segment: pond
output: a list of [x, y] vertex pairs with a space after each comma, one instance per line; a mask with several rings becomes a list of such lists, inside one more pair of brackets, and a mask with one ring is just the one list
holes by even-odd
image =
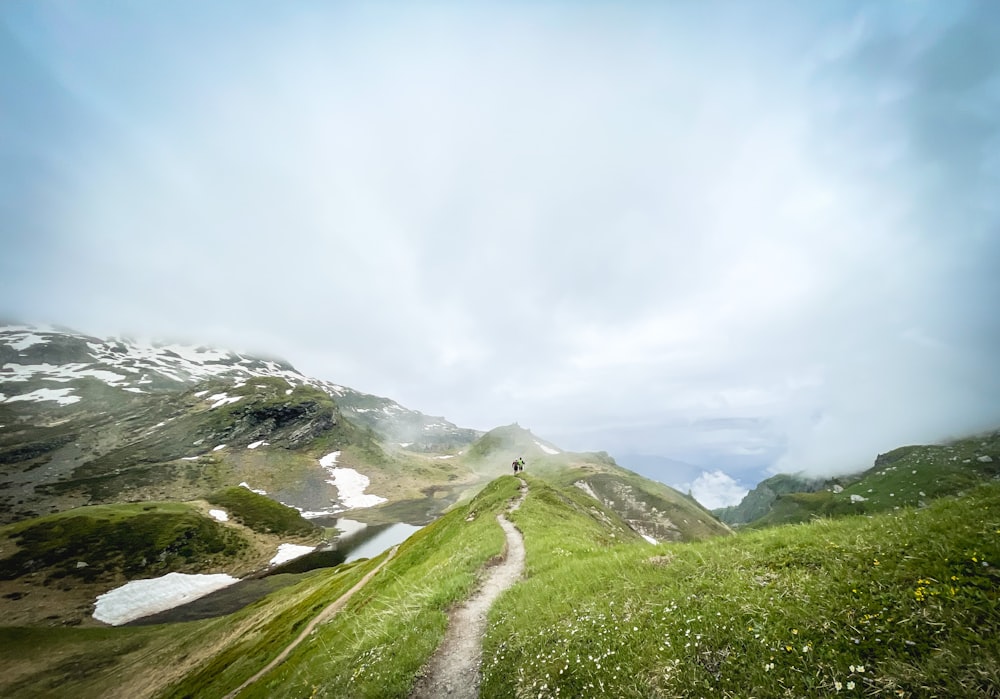
[[145, 625], [197, 620], [230, 614], [281, 588], [300, 581], [304, 573], [315, 569], [332, 567], [364, 558], [371, 558], [400, 543], [423, 527], [402, 523], [368, 526], [349, 520], [342, 520], [336, 524], [346, 531], [334, 544], [333, 548], [315, 551], [241, 580], [229, 586], [182, 605], [132, 621], [128, 625]]

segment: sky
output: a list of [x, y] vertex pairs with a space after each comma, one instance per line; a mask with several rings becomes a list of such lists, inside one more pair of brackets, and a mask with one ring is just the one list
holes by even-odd
[[300, 370], [478, 430], [516, 422], [565, 449], [608, 451], [623, 465], [692, 492], [709, 507], [728, 504], [773, 472], [836, 474], [868, 468], [877, 454], [907, 443], [927, 443], [1000, 426], [1000, 2], [419, 2], [69, 2], [12, 0], [0, 5], [0, 318], [62, 325], [101, 337], [127, 334], [179, 339], [284, 357]]

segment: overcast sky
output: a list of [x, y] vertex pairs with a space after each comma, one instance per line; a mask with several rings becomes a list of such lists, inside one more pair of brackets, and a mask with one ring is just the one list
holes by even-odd
[[[603, 450], [673, 485], [703, 487], [713, 507], [774, 471], [837, 473], [868, 467], [878, 452], [1000, 425], [1000, 2], [399, 2], [35, 2], [0, 3], [0, 316], [65, 325], [90, 334], [174, 337], [283, 356], [301, 370], [479, 430], [516, 421], [566, 449]], [[695, 465], [687, 468], [631, 455], [659, 456]]]

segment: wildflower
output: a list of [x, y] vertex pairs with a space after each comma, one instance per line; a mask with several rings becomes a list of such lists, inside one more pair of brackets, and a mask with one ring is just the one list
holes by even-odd
[[855, 687], [855, 682], [853, 681], [848, 681], [846, 686], [848, 690], [853, 690]]
[[802, 652], [805, 653], [807, 653], [811, 651], [811, 647], [808, 645], [804, 645], [802, 648]]
[[861, 665], [858, 665], [854, 667], [854, 671], [858, 673], [864, 673], [865, 671], [865, 666]]
[[840, 691], [841, 690], [843, 686], [841, 682], [835, 680], [834, 684], [836, 691]]
[[766, 671], [770, 671], [774, 668], [774, 664], [773, 662], [769, 662], [764, 665], [765, 672]]

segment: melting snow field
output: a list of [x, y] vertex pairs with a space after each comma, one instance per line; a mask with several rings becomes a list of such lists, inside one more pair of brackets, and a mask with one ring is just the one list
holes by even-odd
[[174, 572], [158, 578], [132, 581], [97, 597], [96, 606], [93, 617], [99, 621], [115, 626], [192, 601], [237, 582], [239, 580], [227, 574], [199, 575], [184, 574]]
[[560, 452], [559, 450], [547, 446], [536, 440], [535, 442], [538, 447], [544, 452], [551, 455], [559, 454]]
[[376, 495], [368, 494], [364, 492], [370, 484], [369, 478], [353, 469], [337, 467], [336, 464], [341, 452], [337, 451], [320, 458], [320, 463], [330, 474], [332, 478], [328, 482], [337, 488], [340, 501], [346, 509], [365, 508], [374, 506], [386, 501], [386, 499]]
[[214, 402], [209, 409], [214, 409], [243, 400], [243, 396], [229, 396], [225, 392], [214, 394], [205, 399], [205, 400]]
[[229, 520], [228, 514], [226, 511], [217, 509], [211, 509], [208, 514], [218, 521], [225, 522]]
[[41, 388], [26, 394], [17, 395], [7, 398], [4, 402], [9, 403], [19, 401], [55, 401], [62, 405], [68, 405], [82, 400], [79, 396], [69, 395], [73, 392], [74, 388], [56, 389]]
[[281, 564], [312, 552], [314, 547], [284, 543], [279, 545], [277, 554], [270, 560], [269, 564], [273, 566]]

